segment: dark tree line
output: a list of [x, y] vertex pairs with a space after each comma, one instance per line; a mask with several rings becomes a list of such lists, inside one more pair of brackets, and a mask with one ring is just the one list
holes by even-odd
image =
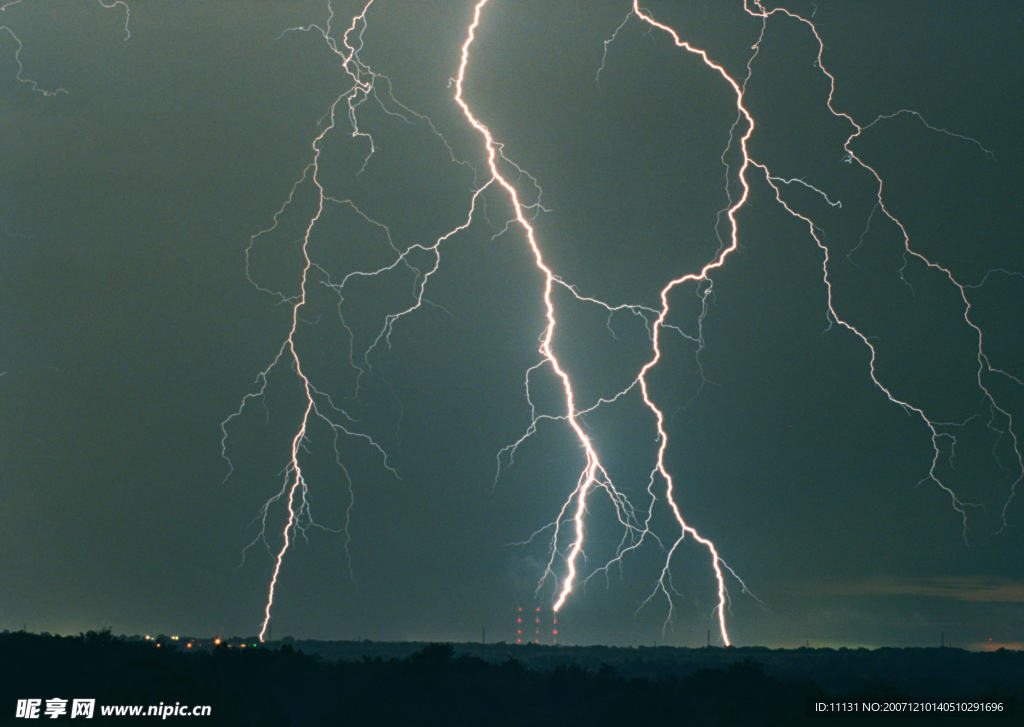
[[[213, 714], [207, 718], [171, 718], [166, 721], [216, 725], [351, 725], [424, 726], [481, 725], [499, 727], [634, 725], [832, 725], [889, 723], [875, 715], [806, 715], [806, 703], [817, 702], [909, 701], [918, 698], [897, 684], [878, 681], [858, 684], [855, 690], [827, 691], [809, 678], [780, 678], [768, 674], [762, 664], [746, 658], [725, 666], [654, 678], [625, 676], [609, 663], [591, 670], [572, 662], [549, 669], [528, 668], [514, 658], [492, 663], [471, 655], [457, 656], [451, 644], [430, 644], [406, 658], [365, 657], [360, 660], [329, 662], [286, 645], [277, 649], [227, 647], [185, 651], [178, 642], [133, 641], [114, 637], [108, 632], [90, 632], [73, 638], [21, 633], [0, 633], [0, 724], [30, 724], [29, 720], [15, 718], [17, 699], [95, 698], [98, 712], [90, 724], [104, 724], [98, 705], [150, 705], [163, 704], [211, 705]], [[1020, 715], [996, 715], [899, 715], [893, 724], [1024, 724]], [[1003, 682], [962, 698], [1021, 701], [1020, 683]], [[126, 718], [108, 718], [109, 724], [129, 724]], [[958, 675], [950, 674], [952, 689]]]

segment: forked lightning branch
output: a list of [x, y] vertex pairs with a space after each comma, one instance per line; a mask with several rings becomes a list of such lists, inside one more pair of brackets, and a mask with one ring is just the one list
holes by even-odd
[[[670, 433], [651, 375], [663, 364], [666, 339], [679, 335], [702, 351], [707, 345], [702, 326], [714, 277], [744, 243], [740, 212], [750, 205], [751, 188], [767, 189], [776, 206], [804, 229], [804, 241], [819, 257], [827, 323], [862, 346], [869, 362], [862, 373], [882, 396], [919, 423], [921, 435], [931, 442], [932, 457], [921, 473], [921, 482], [939, 489], [962, 521], [965, 541], [972, 507], [942, 473], [960, 424], [936, 420], [924, 404], [901, 397], [881, 372], [874, 339], [849, 320], [834, 300], [834, 261], [822, 233], [824, 225], [798, 203], [794, 189], [817, 196], [833, 208], [843, 205], [834, 191], [779, 174], [750, 150], [760, 126], [746, 99], [756, 63], [773, 23], [796, 25], [817, 50], [811, 62], [827, 90], [819, 104], [848, 134], [835, 156], [861, 173], [875, 201], [863, 229], [883, 219], [899, 231], [904, 268], [912, 261], [938, 274], [962, 304], [962, 325], [971, 337], [976, 363], [976, 394], [990, 414], [988, 425], [1007, 444], [1009, 477], [1000, 518], [1005, 528], [1007, 510], [1024, 473], [1024, 464], [1011, 409], [989, 384], [994, 376], [1020, 387], [1021, 381], [991, 362], [982, 328], [972, 316], [971, 293], [975, 286], [958, 279], [953, 270], [923, 255], [889, 203], [882, 174], [855, 153], [854, 142], [872, 128], [898, 117], [914, 120], [921, 134], [947, 135], [983, 156], [992, 155], [978, 140], [935, 126], [914, 109], [896, 109], [875, 119], [858, 120], [834, 103], [837, 78], [826, 66], [826, 45], [813, 19], [783, 8], [768, 9], [758, 0], [742, 2], [742, 10], [759, 31], [741, 75], [732, 74], [711, 53], [687, 40], [685, 33], [636, 3], [623, 5], [621, 23], [604, 41], [598, 76], [614, 62], [608, 52], [631, 23], [672, 44], [678, 53], [698, 61], [709, 79], [730, 95], [734, 117], [722, 155], [728, 204], [720, 211], [720, 248], [701, 265], [676, 271], [660, 292], [657, 307], [603, 300], [581, 289], [552, 264], [548, 244], [538, 232], [543, 182], [514, 160], [467, 89], [477, 52], [503, 32], [488, 21], [500, 0], [478, 0], [457, 22], [461, 37], [447, 94], [458, 110], [462, 127], [441, 131], [435, 121], [397, 99], [390, 79], [363, 59], [368, 27], [397, 21], [371, 0], [354, 16], [341, 18], [329, 1], [322, 20], [283, 31], [310, 36], [336, 57], [345, 88], [326, 108], [310, 145], [308, 162], [266, 227], [252, 237], [246, 253], [246, 271], [252, 284], [289, 310], [289, 326], [273, 357], [257, 371], [255, 385], [223, 423], [223, 456], [230, 457], [235, 420], [259, 401], [266, 402], [274, 379], [289, 378], [300, 396], [298, 423], [288, 439], [288, 459], [281, 463], [280, 486], [259, 511], [260, 532], [254, 542], [265, 544], [273, 563], [259, 637], [266, 638], [277, 592], [293, 543], [317, 526], [309, 492], [326, 484], [310, 480], [307, 463], [312, 428], [328, 432], [337, 471], [349, 497], [348, 517], [360, 484], [352, 481], [339, 441], [359, 444], [397, 477], [386, 450], [316, 375], [299, 337], [312, 312], [312, 291], [330, 290], [348, 345], [344, 363], [355, 373], [355, 391], [371, 369], [370, 354], [384, 355], [406, 321], [431, 303], [427, 296], [449, 242], [475, 225], [490, 224], [488, 206], [511, 211], [497, 226], [501, 234], [520, 238], [539, 282], [541, 315], [535, 322], [539, 342], [535, 363], [524, 373], [525, 397], [532, 421], [520, 437], [498, 452], [498, 478], [525, 441], [542, 436], [540, 423], [563, 426], [583, 459], [575, 478], [564, 483], [565, 501], [529, 538], [530, 542], [546, 539], [548, 557], [537, 577], [537, 595], [550, 594], [556, 612], [594, 575], [627, 565], [641, 548], [660, 553], [660, 570], [640, 608], [662, 602], [670, 625], [677, 591], [672, 579], [687, 542], [695, 543], [713, 581], [713, 614], [721, 644], [730, 644], [728, 624], [730, 590], [750, 594], [738, 570], [726, 563], [729, 555], [698, 529], [680, 506], [678, 475], [669, 467]], [[402, 247], [392, 239], [388, 220], [373, 218], [350, 199], [333, 192], [327, 142], [352, 144], [361, 160], [356, 177], [367, 170], [387, 139], [374, 125], [371, 107], [418, 130], [425, 143], [445, 145], [453, 165], [473, 170], [474, 187], [452, 203], [462, 210], [459, 223], [440, 236]], [[553, 343], [570, 328], [556, 300], [566, 294], [578, 303], [611, 313], [626, 312], [642, 320], [648, 332], [642, 361], [627, 386], [586, 401]], [[615, 483], [584, 420], [589, 413], [627, 397], [639, 399], [657, 435], [644, 456], [654, 463], [640, 488]], [[342, 208], [386, 243], [387, 263], [333, 274], [319, 258], [312, 238], [328, 215]], [[312, 195], [311, 211], [300, 224], [301, 271], [293, 291], [265, 281], [252, 268], [251, 255], [279, 229], [302, 195]], [[389, 278], [397, 271], [410, 274], [405, 303], [394, 303], [370, 337], [358, 336], [345, 316], [372, 280]], [[611, 559], [594, 565], [586, 561], [588, 519], [598, 499], [609, 506], [622, 537]], [[703, 305], [694, 338], [673, 323], [672, 295], [682, 289], [695, 290]], [[540, 372], [557, 382], [560, 412], [539, 413], [530, 384]], [[481, 164], [460, 159], [448, 139], [455, 134], [471, 137]], [[642, 502], [626, 494], [641, 491]], [[527, 3], [519, 12], [537, 12]]]

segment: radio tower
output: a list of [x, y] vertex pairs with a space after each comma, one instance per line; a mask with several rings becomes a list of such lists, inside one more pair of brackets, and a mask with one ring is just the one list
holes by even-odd
[[[539, 645], [542, 637], [542, 622], [545, 618], [542, 612], [542, 607], [536, 607], [535, 611], [533, 643]], [[524, 616], [522, 607], [517, 607], [515, 629], [516, 638], [515, 643], [520, 644], [524, 643], [523, 630], [523, 623]], [[551, 619], [551, 645], [557, 645], [558, 641], [557, 637], [558, 633], [557, 626], [558, 622], [556, 613], [552, 610]], [[527, 634], [524, 642], [528, 644], [531, 640]]]

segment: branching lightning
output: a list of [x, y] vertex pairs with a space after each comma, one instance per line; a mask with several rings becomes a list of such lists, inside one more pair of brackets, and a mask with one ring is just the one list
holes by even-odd
[[[757, 127], [744, 95], [769, 22], [795, 22], [804, 25], [817, 43], [816, 67], [828, 82], [827, 110], [852, 129], [843, 146], [843, 161], [861, 169], [874, 180], [876, 202], [866, 222], [864, 236], [874, 217], [885, 218], [901, 232], [904, 267], [913, 260], [942, 275], [963, 302], [963, 320], [977, 342], [977, 386], [991, 413], [990, 426], [1011, 443], [1014, 477], [1003, 507], [1002, 523], [1024, 473], [1024, 461], [1010, 408], [999, 401], [985, 380], [992, 374], [1022, 385], [1021, 380], [990, 362], [981, 328], [972, 320], [969, 290], [977, 287], [959, 282], [950, 269], [916, 251], [906, 228], [887, 204], [883, 176], [854, 153], [853, 142], [874, 126], [901, 115], [913, 116], [928, 133], [944, 134], [976, 147], [988, 157], [993, 154], [976, 140], [929, 124], [918, 112], [905, 108], [863, 124], [833, 106], [836, 79], [824, 64], [825, 45], [813, 21], [784, 8], [766, 9], [759, 0], [744, 3], [744, 10], [762, 26], [742, 79], [731, 76], [723, 65], [635, 2], [606, 42], [596, 81], [608, 63], [608, 49], [628, 23], [643, 23], [650, 33], [667, 37], [679, 51], [700, 59], [710, 75], [726, 86], [734, 98], [736, 117], [722, 160], [727, 169], [726, 190], [730, 203], [719, 214], [727, 229], [717, 253], [696, 271], [681, 271], [660, 290], [658, 308], [632, 304], [612, 304], [586, 294], [552, 268], [533, 222], [542, 211], [540, 182], [511, 160], [466, 93], [466, 81], [473, 68], [473, 50], [487, 28], [486, 7], [500, 0], [476, 0], [466, 27], [452, 84], [453, 99], [485, 158], [485, 169], [477, 170], [458, 157], [432, 120], [395, 100], [388, 77], [373, 70], [360, 56], [374, 1], [369, 0], [341, 31], [333, 30], [334, 8], [328, 3], [326, 21], [284, 31], [315, 35], [336, 56], [349, 86], [332, 101], [311, 144], [311, 160], [266, 229], [254, 234], [246, 251], [248, 280], [290, 310], [290, 326], [273, 359], [257, 374], [255, 387], [223, 424], [223, 453], [227, 460], [228, 428], [251, 402], [266, 397], [272, 372], [288, 366], [303, 393], [302, 412], [291, 439], [281, 487], [261, 508], [259, 541], [266, 543], [273, 562], [260, 638], [266, 634], [286, 555], [295, 540], [317, 525], [312, 518], [303, 454], [313, 426], [323, 426], [333, 439], [335, 461], [347, 484], [351, 513], [353, 488], [338, 447], [339, 437], [354, 438], [373, 450], [396, 477], [383, 446], [360, 428], [357, 421], [308, 374], [299, 335], [313, 285], [336, 295], [338, 316], [349, 338], [349, 364], [355, 372], [355, 394], [371, 366], [370, 354], [390, 342], [398, 322], [430, 303], [426, 295], [431, 278], [440, 268], [443, 244], [472, 226], [486, 195], [502, 195], [513, 212], [498, 235], [514, 230], [523, 235], [541, 282], [544, 317], [539, 338], [539, 360], [525, 372], [524, 388], [532, 420], [521, 437], [497, 453], [497, 479], [523, 442], [537, 434], [540, 421], [561, 422], [573, 433], [584, 460], [571, 491], [553, 520], [531, 535], [531, 540], [547, 533], [550, 553], [537, 589], [554, 584], [554, 610], [560, 609], [577, 588], [652, 540], [665, 554], [659, 576], [644, 604], [659, 596], [667, 601], [666, 627], [673, 616], [672, 565], [687, 536], [706, 551], [716, 583], [714, 614], [722, 644], [730, 644], [727, 622], [730, 578], [748, 593], [746, 585], [724, 559], [716, 545], [684, 517], [666, 455], [670, 446], [665, 416], [648, 378], [662, 360], [665, 335], [684, 335], [703, 351], [703, 325], [715, 274], [740, 246], [742, 232], [738, 214], [749, 202], [752, 184], [766, 184], [780, 208], [807, 227], [807, 234], [820, 251], [827, 321], [858, 339], [869, 352], [868, 376], [877, 390], [921, 423], [932, 441], [933, 457], [921, 480], [941, 488], [963, 520], [963, 538], [968, 538], [968, 504], [940, 474], [941, 460], [956, 443], [955, 423], [937, 421], [922, 407], [898, 396], [876, 371], [877, 351], [872, 339], [841, 315], [834, 303], [830, 253], [818, 224], [786, 195], [786, 188], [798, 185], [838, 209], [843, 201], [801, 178], [780, 177], [751, 153], [749, 143]], [[378, 147], [373, 135], [360, 124], [360, 112], [366, 104], [377, 104], [389, 117], [425, 128], [425, 138], [445, 146], [453, 163], [472, 170], [474, 181], [462, 222], [438, 238], [405, 246], [396, 245], [386, 224], [362, 212], [352, 200], [332, 196], [323, 177], [323, 144], [329, 134], [345, 131], [367, 150], [358, 174], [365, 171]], [[628, 386], [590, 403], [581, 401], [569, 372], [554, 350], [560, 325], [554, 292], [561, 289], [583, 304], [636, 316], [645, 323], [651, 351]], [[628, 396], [638, 396], [655, 424], [656, 442], [644, 506], [635, 506], [613, 481], [583, 420], [592, 411]], [[391, 260], [383, 266], [353, 270], [336, 280], [311, 252], [311, 238], [328, 209], [346, 210], [386, 240]], [[296, 203], [300, 190], [311, 190], [315, 201], [301, 235], [301, 275], [296, 291], [278, 289], [255, 278], [248, 259], [252, 251], [279, 228], [282, 215]], [[345, 303], [353, 281], [387, 277], [401, 270], [412, 275], [409, 303], [389, 311], [369, 345], [357, 351], [356, 337], [345, 318]], [[623, 534], [611, 561], [584, 574], [587, 507], [601, 493], [608, 499]], [[695, 337], [669, 322], [672, 293], [684, 285], [696, 285], [702, 306]], [[556, 415], [539, 413], [531, 394], [531, 378], [544, 369], [559, 381], [562, 410]], [[267, 541], [268, 514], [276, 505], [285, 508], [279, 547]], [[676, 528], [671, 537], [656, 533], [652, 524], [658, 509], [667, 509]], [[725, 161], [730, 152], [740, 155], [734, 170]]]
[[[496, 453], [495, 486], [524, 443], [539, 436], [542, 422], [568, 428], [583, 459], [556, 516], [529, 536], [527, 542], [546, 539], [548, 556], [536, 587], [537, 596], [550, 592], [556, 612], [594, 576], [621, 565], [644, 545], [660, 549], [659, 572], [640, 608], [662, 597], [667, 608], [666, 629], [674, 615], [673, 568], [688, 537], [706, 553], [714, 583], [714, 617], [722, 644], [731, 644], [727, 620], [731, 583], [750, 593], [719, 547], [683, 514], [677, 480], [669, 466], [670, 444], [665, 412], [649, 379], [663, 361], [665, 337], [679, 336], [693, 345], [703, 387], [704, 324], [717, 273], [740, 247], [744, 233], [739, 213], [749, 206], [753, 187], [768, 188], [776, 206], [800, 224], [820, 254], [826, 328], [851, 337], [866, 349], [866, 374], [875, 389], [916, 423], [932, 445], [919, 482], [939, 489], [961, 521], [963, 541], [970, 543], [969, 515], [982, 505], [969, 501], [942, 471], [952, 464], [963, 422], [941, 421], [927, 406], [904, 394], [880, 372], [878, 342], [835, 301], [835, 261], [819, 217], [804, 210], [794, 189], [839, 210], [845, 201], [835, 191], [801, 177], [777, 174], [750, 149], [759, 127], [746, 95], [770, 23], [797, 23], [816, 45], [814, 67], [829, 88], [823, 106], [848, 132], [837, 157], [867, 177], [874, 197], [857, 244], [845, 253], [845, 262], [857, 267], [857, 252], [875, 225], [892, 226], [901, 241], [899, 278], [913, 294], [908, 270], [923, 266], [952, 292], [971, 342], [973, 375], [989, 429], [1010, 461], [991, 451], [1009, 481], [999, 515], [999, 533], [1010, 525], [1007, 515], [1024, 475], [1024, 457], [1012, 409], [992, 381], [1024, 389], [1024, 377], [994, 360], [975, 312], [973, 293], [998, 276], [1024, 278], [1020, 271], [993, 268], [975, 283], [964, 282], [947, 263], [922, 253], [890, 200], [882, 173], [855, 152], [856, 142], [877, 127], [900, 118], [918, 124], [924, 134], [944, 135], [994, 163], [997, 155], [978, 140], [933, 124], [916, 110], [903, 108], [861, 122], [834, 104], [837, 80], [825, 63], [826, 46], [812, 13], [808, 17], [782, 7], [767, 9], [761, 0], [743, 0], [743, 10], [761, 29], [740, 77], [635, 0], [623, 0], [624, 17], [604, 43], [593, 81], [598, 85], [610, 62], [609, 51], [629, 24], [640, 24], [649, 36], [667, 39], [682, 54], [698, 59], [709, 76], [730, 92], [736, 114], [722, 158], [728, 204], [718, 212], [718, 250], [696, 269], [677, 271], [658, 293], [658, 306], [606, 301], [587, 292], [557, 269], [535, 222], [544, 212], [542, 182], [513, 160], [466, 88], [474, 70], [474, 50], [501, 29], [488, 27], [488, 11], [505, 0], [472, 0], [467, 16], [457, 23], [461, 39], [449, 90], [463, 127], [443, 134], [433, 120], [396, 99], [390, 79], [363, 60], [364, 39], [378, 5], [364, 0], [358, 13], [336, 27], [335, 6], [327, 0], [325, 21], [287, 28], [280, 37], [300, 34], [320, 43], [335, 59], [345, 87], [327, 107], [309, 147], [309, 160], [266, 227], [251, 236], [244, 256], [247, 280], [288, 313], [287, 330], [235, 410], [222, 423], [222, 452], [230, 478], [235, 470], [229, 454], [230, 431], [254, 403], [265, 405], [277, 381], [287, 379], [299, 393], [299, 412], [280, 471], [280, 485], [257, 512], [258, 533], [243, 552], [260, 543], [267, 548], [272, 565], [259, 638], [265, 639], [290, 549], [313, 528], [343, 533], [350, 574], [355, 577], [348, 544], [356, 490], [340, 444], [344, 439], [367, 451], [396, 479], [400, 475], [384, 443], [367, 429], [351, 409], [372, 369], [371, 357], [389, 348], [403, 321], [432, 303], [427, 293], [441, 266], [444, 246], [487, 216], [488, 199], [499, 199], [511, 212], [494, 236], [521, 234], [542, 290], [537, 354], [522, 380], [530, 422], [520, 436]], [[457, 223], [441, 235], [404, 244], [394, 239], [387, 221], [363, 211], [353, 199], [331, 192], [324, 149], [328, 140], [345, 134], [361, 153], [357, 179], [369, 168], [380, 143], [365, 121], [365, 111], [375, 105], [389, 120], [416, 128], [426, 143], [443, 145], [452, 164], [473, 178]], [[556, 343], [569, 326], [556, 298], [561, 295], [607, 313], [610, 334], [612, 315], [626, 314], [642, 321], [650, 347], [626, 386], [586, 401], [567, 364], [556, 353]], [[639, 399], [656, 432], [643, 503], [637, 503], [614, 481], [586, 421], [589, 414], [630, 397]], [[347, 341], [352, 390], [342, 399], [333, 383], [316, 378], [305, 341], [315, 294], [330, 298]], [[329, 214], [347, 215], [380, 241], [387, 262], [336, 273], [317, 257], [315, 236]], [[343, 526], [335, 530], [314, 521], [308, 460], [310, 444], [320, 436], [328, 443], [348, 497]], [[287, 225], [281, 221], [310, 198], [297, 243], [301, 267], [294, 287], [263, 280], [252, 257]], [[407, 280], [404, 298], [393, 300], [364, 346], [347, 317], [365, 281]], [[622, 534], [612, 558], [595, 566], [587, 563], [587, 524], [596, 498], [604, 497]], [[7, 21], [22, 0], [0, 2], [0, 29], [13, 40], [14, 79], [42, 97], [56, 97], [69, 91], [37, 79], [23, 64], [21, 38]], [[692, 287], [701, 303], [693, 334], [673, 323], [672, 295]], [[560, 411], [546, 414], [534, 401], [533, 381], [548, 373], [558, 382]], [[126, 0], [95, 0], [102, 9], [124, 13], [124, 41], [131, 39], [131, 10]], [[483, 165], [460, 158], [452, 133], [465, 134]], [[674, 525], [669, 535], [654, 528], [657, 516], [666, 514]]]

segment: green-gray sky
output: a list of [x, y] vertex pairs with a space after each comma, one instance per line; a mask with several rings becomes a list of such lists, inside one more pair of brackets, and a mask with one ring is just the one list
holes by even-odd
[[[862, 125], [905, 108], [921, 113], [880, 119], [849, 146], [886, 181], [881, 198], [920, 252], [963, 284], [971, 321], [984, 331], [983, 369], [960, 291], [944, 272], [904, 253], [900, 229], [876, 207], [878, 183], [842, 149], [854, 126], [827, 111], [828, 85], [809, 26], [775, 13], [763, 29], [740, 2], [651, 2], [648, 9], [742, 81], [756, 125], [748, 150], [779, 179], [785, 202], [819, 226], [836, 312], [872, 340], [878, 380], [938, 424], [936, 474], [967, 503], [967, 532], [949, 494], [927, 478], [935, 454], [930, 429], [871, 383], [868, 346], [829, 317], [821, 247], [779, 204], [761, 169], [749, 168], [750, 199], [738, 215], [740, 246], [707, 286], [677, 288], [650, 391], [667, 416], [667, 459], [682, 510], [756, 596], [729, 579], [734, 644], [934, 644], [1022, 643], [1024, 490], [1001, 513], [1022, 470], [1013, 446], [1024, 416], [1024, 256], [1021, 245], [1022, 12], [1016, 4], [793, 2], [784, 6], [816, 23], [835, 84], [833, 107]], [[256, 390], [287, 336], [303, 263], [301, 240], [317, 205], [309, 175], [271, 233], [261, 236], [309, 163], [332, 102], [352, 84], [320, 34], [285, 29], [326, 24], [326, 2], [132, 1], [128, 39], [123, 6], [25, 0], [0, 15], [0, 261], [0, 627], [69, 632], [110, 626], [117, 632], [251, 634], [258, 631], [284, 516], [281, 500], [267, 509], [268, 544], [258, 542], [261, 506], [281, 488], [304, 397], [287, 355], [269, 374], [265, 398], [251, 398], [228, 426], [224, 459], [221, 424]], [[321, 146], [318, 177], [331, 201], [308, 240], [315, 267], [295, 340], [306, 375], [346, 414], [335, 454], [331, 429], [315, 420], [300, 458], [316, 523], [285, 557], [274, 605], [274, 637], [405, 639], [512, 639], [515, 608], [551, 605], [553, 588], [533, 592], [547, 560], [550, 533], [518, 546], [556, 517], [584, 465], [580, 446], [564, 423], [544, 419], [511, 459], [498, 453], [527, 433], [531, 414], [523, 385], [544, 329], [541, 275], [503, 194], [483, 192], [469, 228], [446, 240], [422, 305], [367, 354], [387, 316], [408, 307], [426, 252], [386, 275], [326, 282], [393, 264], [397, 250], [429, 244], [467, 220], [473, 193], [488, 177], [480, 141], [453, 101], [455, 76], [472, 2], [375, 0], [367, 15], [360, 60], [383, 77], [355, 114], [362, 137], [354, 135], [344, 102]], [[736, 96], [715, 72], [634, 17], [624, 24], [630, 2], [489, 2], [466, 71], [466, 100], [504, 146], [504, 172], [531, 204], [545, 262], [583, 297], [654, 307], [665, 283], [710, 261], [729, 228], [720, 212], [740, 191]], [[576, 592], [558, 618], [565, 643], [704, 643], [715, 599], [708, 553], [688, 539], [672, 557], [675, 613], [668, 632], [663, 595], [639, 610], [665, 561], [653, 538]], [[556, 288], [556, 347], [586, 408], [626, 387], [651, 353], [644, 319], [581, 302]], [[653, 418], [634, 390], [583, 420], [616, 484], [644, 509], [656, 448]], [[586, 575], [604, 564], [622, 537], [605, 498], [594, 496], [587, 523]], [[537, 415], [564, 414], [557, 383], [543, 366], [529, 377]], [[662, 498], [650, 523], [668, 548], [675, 532]], [[362, 6], [334, 2], [334, 41]]]

